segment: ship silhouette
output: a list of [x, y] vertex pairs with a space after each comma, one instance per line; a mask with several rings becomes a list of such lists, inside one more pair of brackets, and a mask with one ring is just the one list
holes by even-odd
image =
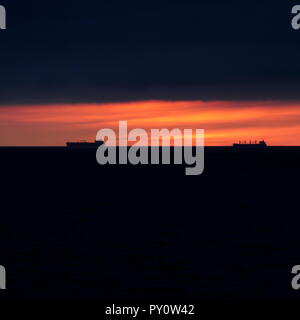
[[82, 141], [76, 142], [66, 142], [66, 147], [69, 148], [95, 148], [100, 146], [105, 143], [101, 140], [96, 140], [93, 142]]
[[252, 143], [251, 139], [248, 144], [245, 140], [244, 142], [240, 141], [238, 142], [240, 143], [233, 143], [233, 147], [237, 149], [263, 149], [267, 148], [267, 145], [265, 141], [263, 140], [259, 141], [258, 143], [255, 141]]

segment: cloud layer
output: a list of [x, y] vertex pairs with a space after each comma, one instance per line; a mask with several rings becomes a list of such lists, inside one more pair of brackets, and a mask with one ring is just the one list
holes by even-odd
[[250, 2], [216, 0], [193, 1], [189, 0], [149, 1], [67, 1], [10, 0], [1, 2], [7, 7], [8, 29], [0, 33], [1, 54], [0, 65], [0, 105], [108, 102], [151, 100], [271, 100], [281, 99], [300, 100], [300, 66], [298, 59], [300, 44], [300, 33], [291, 29], [291, 4], [281, 0], [264, 0]]

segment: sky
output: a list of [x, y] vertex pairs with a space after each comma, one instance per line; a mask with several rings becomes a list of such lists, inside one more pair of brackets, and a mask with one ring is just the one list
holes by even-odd
[[291, 10], [295, 2], [283, 0], [242, 2], [238, 1], [187, 0], [157, 1], [74, 1], [1, 0], [7, 11], [7, 30], [0, 30], [0, 145], [62, 145], [69, 140], [94, 140], [98, 130], [104, 127], [116, 128], [119, 120], [128, 120], [131, 127], [156, 128], [205, 128], [205, 144], [210, 145], [228, 145], [240, 139], [254, 140], [265, 139], [270, 145], [300, 145], [300, 66], [299, 62], [300, 32], [291, 28]]

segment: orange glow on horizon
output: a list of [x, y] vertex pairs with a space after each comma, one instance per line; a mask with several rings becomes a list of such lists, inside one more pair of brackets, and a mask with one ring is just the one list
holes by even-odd
[[94, 141], [97, 131], [103, 128], [111, 128], [118, 131], [118, 120], [128, 120], [129, 129], [136, 128], [142, 128], [147, 130], [159, 128], [200, 129], [205, 129], [205, 145], [231, 145], [234, 141], [243, 140], [258, 140], [265, 139], [269, 145], [300, 145], [300, 102], [243, 102], [215, 101], [211, 102], [195, 101], [143, 101], [139, 102], [113, 103], [92, 104], [19, 106], [0, 107], [0, 146], [37, 146], [64, 145], [66, 141], [89, 140]]

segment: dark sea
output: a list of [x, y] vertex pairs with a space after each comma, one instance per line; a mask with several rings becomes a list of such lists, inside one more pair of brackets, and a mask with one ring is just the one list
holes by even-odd
[[292, 267], [300, 263], [300, 148], [286, 147], [270, 147], [265, 151], [239, 152], [230, 148], [205, 148], [205, 168], [203, 174], [198, 176], [185, 176], [185, 165], [112, 165], [100, 166], [96, 161], [95, 150], [54, 148], [0, 148], [0, 265], [5, 266], [7, 274], [7, 289], [0, 299], [13, 300], [95, 300], [158, 301], [166, 299], [204, 301], [271, 300], [275, 299], [295, 300], [300, 298], [300, 292], [291, 289]]

